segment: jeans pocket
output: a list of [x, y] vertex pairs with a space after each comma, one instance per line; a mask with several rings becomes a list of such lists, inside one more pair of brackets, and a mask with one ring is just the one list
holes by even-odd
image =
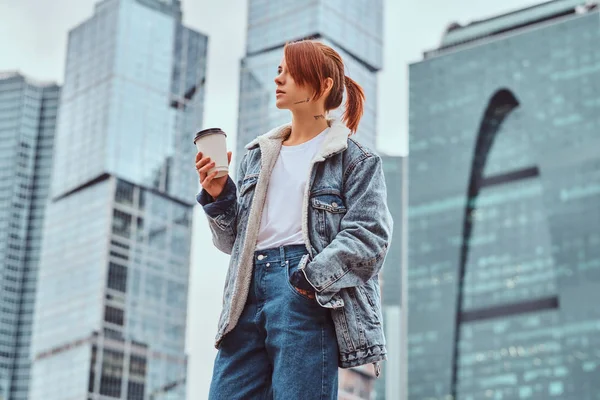
[[286, 268], [287, 274], [286, 279], [287, 285], [290, 290], [296, 296], [307, 302], [317, 304], [315, 298], [311, 298], [305, 295], [292, 285], [290, 281], [290, 277], [293, 272], [298, 270], [299, 263], [303, 260], [303, 255], [302, 257], [294, 258], [286, 261]]

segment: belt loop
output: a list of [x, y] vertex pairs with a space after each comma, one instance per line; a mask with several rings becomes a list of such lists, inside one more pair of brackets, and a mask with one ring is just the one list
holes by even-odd
[[280, 246], [279, 248], [280, 252], [280, 256], [281, 266], [285, 265], [286, 259], [286, 252], [284, 246]]

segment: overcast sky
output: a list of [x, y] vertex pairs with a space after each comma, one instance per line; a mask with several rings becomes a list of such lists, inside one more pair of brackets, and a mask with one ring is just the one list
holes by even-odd
[[[530, 0], [505, 0], [501, 2], [490, 0], [384, 0], [385, 8], [384, 33], [384, 70], [379, 74], [378, 147], [389, 154], [407, 154], [407, 64], [420, 60], [423, 51], [436, 47], [446, 26], [452, 21], [466, 23], [541, 2]], [[0, 0], [0, 70], [18, 70], [32, 78], [62, 83], [68, 31], [93, 14], [94, 0]], [[236, 132], [239, 62], [244, 53], [247, 0], [183, 0], [184, 23], [210, 36], [205, 119], [205, 126], [220, 126], [227, 132]], [[215, 352], [213, 344], [228, 257], [213, 249], [203, 211], [196, 206], [194, 224], [187, 347], [190, 358], [188, 392], [188, 399], [206, 399]], [[228, 135], [228, 147], [235, 148], [235, 135]]]

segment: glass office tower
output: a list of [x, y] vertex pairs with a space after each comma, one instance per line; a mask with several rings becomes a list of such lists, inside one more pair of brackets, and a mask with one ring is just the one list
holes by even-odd
[[409, 250], [409, 383], [409, 399], [597, 399], [600, 386], [600, 249], [600, 12], [594, 3], [572, 0], [557, 0], [464, 26], [451, 24], [439, 48], [426, 53], [423, 61], [410, 65]]
[[407, 157], [381, 155], [387, 188], [387, 201], [394, 223], [394, 227], [391, 244], [381, 274], [381, 284], [384, 325], [388, 354], [388, 360], [383, 364], [381, 378], [376, 382], [377, 400], [402, 398], [402, 393], [403, 382], [401, 378], [406, 371], [402, 361], [405, 356], [404, 341], [403, 333], [406, 329], [402, 322], [402, 273], [406, 263], [406, 250], [403, 234], [404, 230], [407, 201]]
[[[281, 1], [275, 6], [266, 0], [249, 0], [248, 13], [248, 26], [246, 56], [241, 62], [240, 94], [236, 162], [237, 164], [245, 152], [244, 146], [256, 137], [274, 128], [291, 120], [289, 111], [276, 109], [275, 104], [275, 85], [274, 81], [286, 42], [309, 38], [317, 39], [337, 50], [345, 61], [346, 74], [358, 82], [363, 88], [367, 99], [364, 115], [357, 133], [357, 140], [375, 150], [376, 139], [377, 97], [377, 72], [382, 68], [382, 43], [383, 39], [382, 22], [383, 5], [381, 0], [357, 0]], [[342, 107], [332, 115], [341, 116]]]
[[[162, 388], [185, 377], [187, 361], [185, 343], [192, 209], [197, 187], [197, 176], [192, 164], [196, 153], [192, 139], [202, 120], [207, 42], [206, 36], [182, 26], [179, 3], [153, 0], [107, 0], [97, 3], [94, 15], [69, 33], [64, 85], [61, 95], [50, 202], [45, 223], [32, 347], [33, 370], [30, 399], [146, 399]], [[177, 385], [159, 398], [185, 399], [185, 385]]]
[[39, 83], [14, 72], [0, 73], [0, 288], [0, 399], [27, 400], [30, 375], [30, 346], [38, 266], [40, 259], [41, 233], [45, 215], [45, 206], [48, 198], [56, 121], [60, 88], [54, 83]]

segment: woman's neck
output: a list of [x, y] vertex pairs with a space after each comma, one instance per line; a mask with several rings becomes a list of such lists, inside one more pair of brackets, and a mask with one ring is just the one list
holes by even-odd
[[321, 111], [308, 110], [302, 111], [294, 111], [292, 114], [292, 124], [290, 136], [284, 141], [284, 145], [296, 145], [301, 144], [315, 137], [329, 126], [328, 124], [325, 112]]

